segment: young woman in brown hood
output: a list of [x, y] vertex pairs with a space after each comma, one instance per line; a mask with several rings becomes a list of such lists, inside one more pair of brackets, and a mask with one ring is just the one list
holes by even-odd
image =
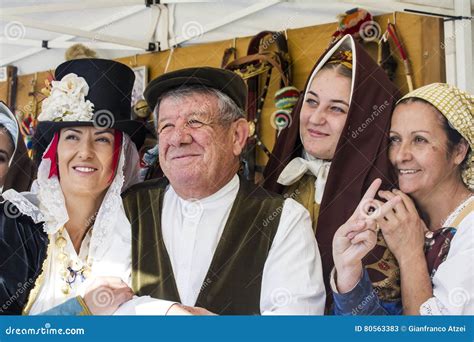
[[[292, 124], [279, 135], [271, 157], [264, 172], [266, 188], [290, 196], [305, 206], [310, 212], [323, 263], [323, 275], [328, 295], [327, 306], [328, 312], [331, 302], [329, 276], [334, 264], [332, 254], [332, 241], [336, 231], [352, 214], [368, 187], [375, 178], [383, 179], [382, 188], [390, 189], [396, 185], [396, 179], [391, 169], [387, 154], [391, 113], [399, 96], [397, 88], [378, 65], [350, 35], [346, 35], [327, 50], [314, 66], [303, 92], [292, 113]], [[387, 302], [397, 303], [400, 295], [397, 264], [393, 256], [387, 249], [383, 237], [379, 236], [377, 245], [364, 261], [374, 286], [379, 287], [378, 295]]]

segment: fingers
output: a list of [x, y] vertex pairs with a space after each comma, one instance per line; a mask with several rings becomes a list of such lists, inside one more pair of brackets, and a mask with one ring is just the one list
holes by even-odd
[[365, 243], [369, 245], [373, 248], [373, 246], [375, 246], [377, 240], [377, 236], [375, 232], [372, 230], [366, 230], [362, 232], [361, 232], [354, 236], [354, 237], [351, 241], [352, 244]]
[[389, 209], [386, 205], [387, 211], [382, 212], [381, 209], [385, 207], [383, 206], [391, 200], [395, 201], [395, 196], [396, 195], [388, 197], [387, 195], [388, 201], [384, 203], [377, 200], [378, 208], [379, 208], [377, 212], [375, 213], [374, 218], [379, 221], [376, 222], [380, 223], [384, 223], [384, 220], [395, 220], [397, 215], [398, 215], [399, 211], [401, 212], [403, 211], [399, 207], [401, 200], [397, 200], [398, 203], [393, 206], [393, 208]]
[[401, 198], [399, 196], [395, 196], [381, 206], [378, 213], [374, 217], [378, 223], [382, 222], [384, 218], [385, 217], [393, 215], [393, 210], [396, 205], [401, 202]]
[[387, 201], [396, 196], [395, 194], [390, 191], [389, 191], [382, 190], [378, 191], [379, 198], [380, 197], [386, 200]]
[[367, 190], [360, 201], [355, 211], [351, 217], [353, 219], [364, 219], [371, 215], [374, 208], [373, 202], [379, 188], [382, 182], [381, 179], [377, 178], [372, 183]]
[[341, 236], [345, 236], [351, 239], [353, 235], [357, 233], [359, 231], [364, 229], [366, 224], [364, 220], [358, 220], [352, 221], [350, 220], [343, 225], [342, 225], [336, 233], [337, 235]]
[[119, 306], [125, 302], [132, 299], [134, 294], [132, 290], [131, 289], [127, 287], [128, 288], [121, 288], [113, 291], [113, 295], [114, 299], [113, 301], [113, 305], [118, 306]]
[[382, 183], [382, 181], [380, 178], [376, 178], [369, 187], [366, 192], [362, 198], [363, 200], [368, 199], [373, 199], [375, 196]]
[[178, 303], [176, 303], [171, 306], [166, 314], [167, 315], [171, 316], [180, 315], [193, 315], [187, 310], [186, 310], [184, 306]]
[[373, 231], [373, 232], [377, 233], [378, 229], [378, 225], [375, 219], [367, 219], [366, 222], [366, 229], [369, 230]]
[[[393, 198], [397, 196], [397, 194], [393, 192], [389, 191], [382, 191], [382, 190], [378, 192], [378, 195], [382, 198], [388, 201]], [[394, 208], [396, 212], [402, 215], [406, 215], [408, 212], [403, 200], [394, 207]]]
[[408, 212], [414, 214], [414, 213], [418, 214], [418, 212], [415, 205], [413, 201], [408, 195], [401, 191], [397, 189], [394, 189], [393, 191], [397, 196], [401, 197], [404, 204]]
[[361, 232], [364, 231], [368, 230], [377, 233], [377, 222], [372, 219], [368, 219], [364, 221], [358, 221], [350, 226], [350, 231], [348, 232], [346, 237], [352, 241], [353, 238]]
[[196, 313], [196, 315], [218, 315], [204, 308], [200, 307], [195, 307]]
[[215, 314], [202, 307], [198, 307], [184, 306], [184, 309], [191, 313], [193, 315], [215, 315]]

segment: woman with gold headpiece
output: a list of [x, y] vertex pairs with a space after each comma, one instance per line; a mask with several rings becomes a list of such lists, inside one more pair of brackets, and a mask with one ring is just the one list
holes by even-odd
[[[322, 259], [324, 279], [327, 291], [327, 312], [330, 312], [331, 293], [329, 285], [329, 275], [333, 267], [332, 242], [336, 230], [349, 218], [372, 181], [377, 178], [383, 179], [383, 188], [391, 189], [396, 183], [386, 152], [389, 142], [388, 135], [391, 113], [398, 98], [398, 90], [383, 71], [352, 36], [346, 35], [324, 53], [316, 64], [307, 81], [304, 91], [292, 113], [292, 124], [279, 135], [264, 173], [266, 188], [285, 194], [300, 202], [309, 210]], [[400, 293], [395, 259], [387, 249], [382, 235], [370, 256], [364, 260], [373, 283], [380, 288], [379, 295], [394, 312], [402, 310], [397, 305]]]
[[334, 255], [336, 270], [333, 285], [336, 314], [384, 314], [379, 299], [370, 295], [374, 290], [360, 261], [375, 243], [378, 227], [382, 233], [389, 248], [395, 256], [400, 266], [403, 313], [413, 315], [447, 315], [474, 314], [474, 151], [474, 96], [448, 84], [434, 83], [418, 89], [406, 95], [398, 102], [391, 120], [389, 158], [398, 176], [399, 189], [378, 192], [379, 196], [388, 202], [383, 203], [373, 199], [380, 182], [375, 181], [364, 201], [378, 209], [373, 214], [362, 219], [357, 214], [339, 229], [334, 240]]

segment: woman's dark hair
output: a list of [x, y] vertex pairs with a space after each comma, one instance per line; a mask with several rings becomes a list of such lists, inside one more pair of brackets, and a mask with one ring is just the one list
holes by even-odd
[[337, 73], [341, 76], [343, 76], [347, 78], [352, 79], [352, 70], [348, 68], [348, 67], [340, 63], [325, 63], [318, 72], [324, 70], [336, 70]]
[[[453, 128], [447, 119], [437, 108], [427, 101], [423, 99], [419, 98], [408, 98], [400, 101], [398, 104], [405, 104], [419, 102], [427, 104], [436, 111], [439, 121], [440, 119], [441, 126], [443, 130], [446, 134], [448, 142], [447, 143], [447, 157], [449, 158], [452, 153], [457, 145], [463, 142], [467, 142], [457, 130]], [[468, 150], [464, 159], [460, 166], [462, 171], [467, 168], [469, 155], [471, 151], [471, 148], [468, 143]]]

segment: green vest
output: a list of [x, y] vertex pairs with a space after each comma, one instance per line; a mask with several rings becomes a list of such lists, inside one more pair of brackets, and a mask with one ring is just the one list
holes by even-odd
[[[196, 302], [195, 306], [202, 307], [217, 314], [236, 315], [260, 315], [260, 297], [263, 268], [277, 230], [283, 206], [284, 197], [274, 194], [241, 179], [239, 190]], [[132, 225], [132, 288], [137, 295], [147, 295], [156, 298], [180, 302], [179, 294], [175, 281], [171, 262], [163, 240], [161, 224], [161, 216], [164, 195], [168, 181], [162, 178], [144, 182], [136, 185], [123, 194], [123, 200], [125, 211]]]

